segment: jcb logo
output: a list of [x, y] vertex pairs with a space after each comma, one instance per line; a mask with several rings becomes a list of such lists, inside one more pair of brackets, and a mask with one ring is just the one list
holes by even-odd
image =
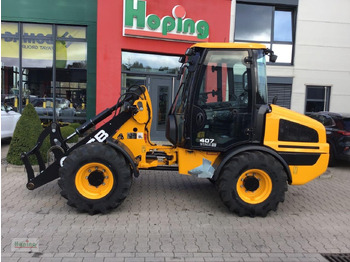
[[100, 130], [94, 137], [89, 140], [86, 144], [92, 143], [96, 141], [98, 142], [102, 142], [108, 138], [109, 134], [103, 130]]
[[[92, 143], [96, 141], [98, 142], [102, 142], [108, 138], [109, 134], [103, 130], [100, 130], [94, 137], [89, 140], [86, 144]], [[64, 163], [64, 162], [67, 157], [65, 156], [66, 157], [62, 157], [60, 161], [60, 166], [63, 167]]]

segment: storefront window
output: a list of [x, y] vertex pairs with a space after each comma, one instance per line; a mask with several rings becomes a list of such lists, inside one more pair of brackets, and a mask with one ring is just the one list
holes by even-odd
[[52, 78], [53, 68], [53, 46], [52, 25], [32, 24], [22, 24], [23, 28], [22, 33], [22, 68], [21, 73], [22, 80], [21, 85], [22, 91], [21, 95], [22, 107], [31, 102], [34, 106], [36, 111], [43, 122], [47, 122], [53, 118]]
[[122, 52], [122, 71], [139, 72], [149, 73], [166, 74], [176, 74], [179, 67], [178, 56], [169, 56], [152, 54], [148, 54], [128, 52]]
[[250, 40], [250, 41], [271, 42], [271, 30], [273, 9], [271, 6], [249, 5], [241, 4], [237, 4], [236, 21], [236, 25], [235, 40], [241, 41], [245, 41]]
[[[63, 39], [56, 42], [56, 98], [65, 99], [69, 100], [69, 108], [61, 112], [62, 119], [67, 122], [71, 122], [72, 118], [79, 120], [84, 120], [86, 117], [86, 100], [87, 60], [87, 42], [78, 42], [66, 41]], [[78, 31], [74, 30], [73, 34]], [[69, 28], [65, 27], [68, 31]]]
[[145, 85], [148, 89], [149, 94], [152, 101], [152, 106], [153, 114], [151, 130], [151, 139], [154, 141], [164, 141], [166, 140], [164, 131], [166, 126], [166, 119], [171, 105], [179, 85], [177, 78], [178, 71], [180, 65], [178, 56], [171, 56], [155, 54], [136, 53], [132, 52], [122, 51], [122, 87], [121, 91], [124, 92], [130, 87], [134, 85]]
[[57, 38], [75, 39], [86, 39], [86, 29], [85, 27], [77, 26], [70, 26], [60, 25], [58, 26], [57, 27]]
[[33, 104], [39, 116], [43, 122], [48, 122], [54, 120], [66, 122], [81, 121], [85, 121], [86, 112], [87, 54], [86, 27], [78, 26], [66, 26], [47, 24], [19, 23], [14, 23], [2, 22], [2, 78], [1, 95], [2, 103], [8, 103], [20, 112], [29, 102]]
[[292, 64], [293, 60], [293, 44], [294, 46], [293, 33], [295, 30], [295, 18], [296, 9], [292, 6], [284, 6], [282, 7], [270, 5], [266, 5], [244, 4], [238, 3], [236, 7], [235, 34], [234, 39], [238, 42], [256, 42], [265, 44], [269, 48], [271, 48], [278, 56], [277, 63]]
[[1, 103], [6, 105], [17, 111], [18, 105], [19, 83], [19, 46], [18, 23], [11, 23], [3, 22], [1, 29], [1, 81]]

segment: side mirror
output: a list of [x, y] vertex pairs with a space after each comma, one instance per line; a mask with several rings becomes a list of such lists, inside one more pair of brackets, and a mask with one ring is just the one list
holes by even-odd
[[278, 57], [277, 55], [271, 54], [269, 57], [269, 62], [275, 63]]
[[186, 60], [186, 56], [181, 56], [178, 61], [179, 63], [183, 64], [185, 61]]
[[269, 56], [269, 62], [274, 63], [276, 62], [278, 56], [274, 54], [274, 52], [270, 49], [266, 49], [265, 52], [265, 54]]
[[190, 56], [194, 54], [194, 50], [192, 48], [188, 48], [185, 53], [186, 56]]

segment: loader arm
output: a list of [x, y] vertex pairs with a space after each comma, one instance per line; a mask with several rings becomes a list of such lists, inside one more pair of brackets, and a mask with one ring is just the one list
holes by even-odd
[[[145, 91], [145, 86], [137, 86], [130, 89], [117, 104], [105, 110], [93, 118], [89, 120], [76, 129], [76, 131], [65, 139], [62, 137], [59, 124], [54, 122], [43, 131], [39, 136], [37, 143], [31, 151], [22, 153], [21, 157], [26, 169], [28, 179], [27, 188], [31, 190], [35, 189], [56, 179], [59, 178], [59, 169], [63, 164], [64, 159], [75, 149], [83, 145], [94, 142], [103, 142], [108, 138], [113, 136], [119, 128], [125, 124], [133, 115], [135, 108], [133, 105], [134, 101], [140, 97]], [[72, 136], [85, 133], [85, 132], [111, 115], [115, 111], [115, 115], [107, 122], [73, 146], [69, 148], [66, 143]], [[43, 159], [40, 153], [40, 149], [44, 141], [49, 136], [51, 147], [48, 151], [53, 153], [55, 157], [55, 161], [46, 167]], [[30, 155], [34, 155], [38, 161], [40, 170], [39, 174], [35, 175], [34, 171], [29, 159]], [[117, 114], [116, 111], [123, 106], [123, 110]]]

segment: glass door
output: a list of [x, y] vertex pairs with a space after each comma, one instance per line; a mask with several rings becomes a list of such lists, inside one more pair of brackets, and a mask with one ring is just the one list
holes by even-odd
[[166, 141], [165, 135], [166, 123], [166, 119], [171, 105], [172, 99], [173, 81], [173, 77], [165, 76], [150, 76], [150, 84], [149, 91], [151, 98], [152, 103], [153, 115], [151, 131], [151, 139], [154, 141]]

